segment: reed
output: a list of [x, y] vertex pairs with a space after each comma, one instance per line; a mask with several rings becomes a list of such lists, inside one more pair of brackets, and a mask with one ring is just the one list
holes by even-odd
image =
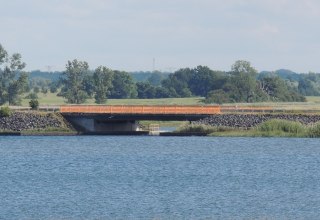
[[302, 134], [306, 133], [307, 129], [305, 125], [301, 124], [300, 122], [284, 120], [276, 119], [271, 119], [273, 120], [269, 120], [263, 123], [256, 128], [257, 131], [269, 133], [279, 132], [295, 134]]

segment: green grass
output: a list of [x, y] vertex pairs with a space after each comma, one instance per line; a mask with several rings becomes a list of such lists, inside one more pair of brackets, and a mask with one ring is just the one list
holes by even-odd
[[199, 124], [186, 124], [178, 128], [176, 132], [181, 133], [205, 133], [207, 134], [219, 132], [226, 132], [233, 131], [237, 130], [235, 128], [218, 126], [214, 126]]
[[[56, 93], [49, 93], [45, 94], [41, 93], [39, 93], [37, 94], [39, 98], [38, 97], [39, 104], [43, 106], [44, 105], [61, 105], [66, 103], [62, 97], [58, 97]], [[22, 99], [22, 106], [29, 106], [29, 103], [30, 99]], [[22, 96], [24, 97], [28, 94], [26, 94]]]
[[39, 129], [25, 130], [21, 131], [21, 134], [25, 135], [40, 134], [77, 134], [77, 132], [71, 129], [63, 127], [59, 128], [49, 127], [50, 128], [43, 129]]
[[307, 97], [307, 102], [310, 103], [320, 103], [320, 96], [307, 96], [306, 99]]
[[302, 133], [306, 131], [306, 126], [302, 125], [300, 122], [284, 120], [276, 119], [271, 119], [273, 120], [269, 120], [263, 123], [256, 128], [257, 131], [269, 133], [267, 132], [280, 132], [297, 134]]
[[187, 124], [189, 124], [189, 122], [183, 121], [139, 121], [140, 124], [145, 127], [149, 127], [150, 124], [157, 124], [161, 127], [181, 127]]
[[267, 121], [256, 127], [247, 130], [238, 128], [228, 127], [221, 127], [205, 125], [186, 125], [177, 130], [177, 132], [184, 133], [193, 133], [197, 132], [204, 133], [208, 134], [209, 136], [224, 137], [292, 137], [309, 138], [307, 137], [316, 138], [320, 138], [320, 122], [312, 125], [304, 125], [298, 122], [292, 121], [275, 119]]
[[[107, 103], [105, 104], [110, 105], [202, 105], [205, 103], [201, 102], [205, 99], [201, 97], [193, 97], [189, 98], [173, 98], [151, 99], [108, 99]], [[62, 105], [67, 104], [63, 98], [61, 97], [56, 96], [56, 93], [50, 93], [46, 94], [40, 93], [38, 95], [38, 100], [41, 106], [46, 105]], [[22, 102], [22, 106], [29, 106], [29, 103], [30, 99], [23, 99]], [[87, 99], [87, 101], [83, 104], [95, 104], [94, 99]], [[24, 97], [27, 95], [26, 93]]]

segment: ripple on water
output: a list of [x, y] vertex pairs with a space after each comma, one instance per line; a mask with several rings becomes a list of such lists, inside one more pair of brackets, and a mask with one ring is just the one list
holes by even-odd
[[0, 137], [0, 219], [96, 219], [100, 218], [141, 219], [184, 219], [225, 218], [230, 219], [281, 218], [316, 219], [320, 214], [320, 172], [318, 168], [320, 164], [320, 148], [317, 139], [253, 138], [169, 137], [74, 136], [76, 137]]

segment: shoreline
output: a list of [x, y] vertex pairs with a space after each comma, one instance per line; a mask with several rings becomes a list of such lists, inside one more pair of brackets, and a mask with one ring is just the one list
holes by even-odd
[[[139, 135], [162, 136], [198, 136], [221, 137], [285, 137], [308, 138], [320, 138], [320, 115], [291, 114], [220, 114], [211, 116], [191, 123], [181, 122], [158, 122], [165, 125], [172, 123], [181, 125], [176, 131], [156, 132], [150, 132], [147, 128], [142, 131], [108, 131], [90, 132], [77, 129], [59, 113], [46, 113], [34, 111], [35, 112], [13, 112], [9, 117], [0, 117], [0, 136], [72, 136], [95, 135], [130, 135], [135, 136]], [[149, 126], [147, 125], [155, 121], [143, 121], [144, 128]]]
[[82, 132], [84, 133], [78, 132], [0, 132], [0, 137], [11, 136], [44, 136], [42, 137], [49, 136], [66, 136], [64, 137], [71, 136], [150, 136], [155, 137], [153, 136], [164, 137], [192, 137], [190, 136], [197, 137], [241, 137], [256, 138], [260, 137], [269, 138], [318, 138], [320, 137], [311, 137], [307, 135], [298, 135], [287, 133], [279, 133], [275, 134], [266, 132], [239, 131], [235, 131], [215, 132], [211, 133], [201, 132], [181, 132], [183, 133], [175, 132], [163, 132], [158, 135], [152, 135], [147, 131], [145, 132], [87, 132]]

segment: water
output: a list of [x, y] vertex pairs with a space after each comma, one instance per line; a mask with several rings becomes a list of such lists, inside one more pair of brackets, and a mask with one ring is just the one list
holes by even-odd
[[177, 137], [142, 137], [83, 136], [79, 137], [0, 137], [0, 219], [320, 219], [320, 148], [318, 139], [235, 138]]

